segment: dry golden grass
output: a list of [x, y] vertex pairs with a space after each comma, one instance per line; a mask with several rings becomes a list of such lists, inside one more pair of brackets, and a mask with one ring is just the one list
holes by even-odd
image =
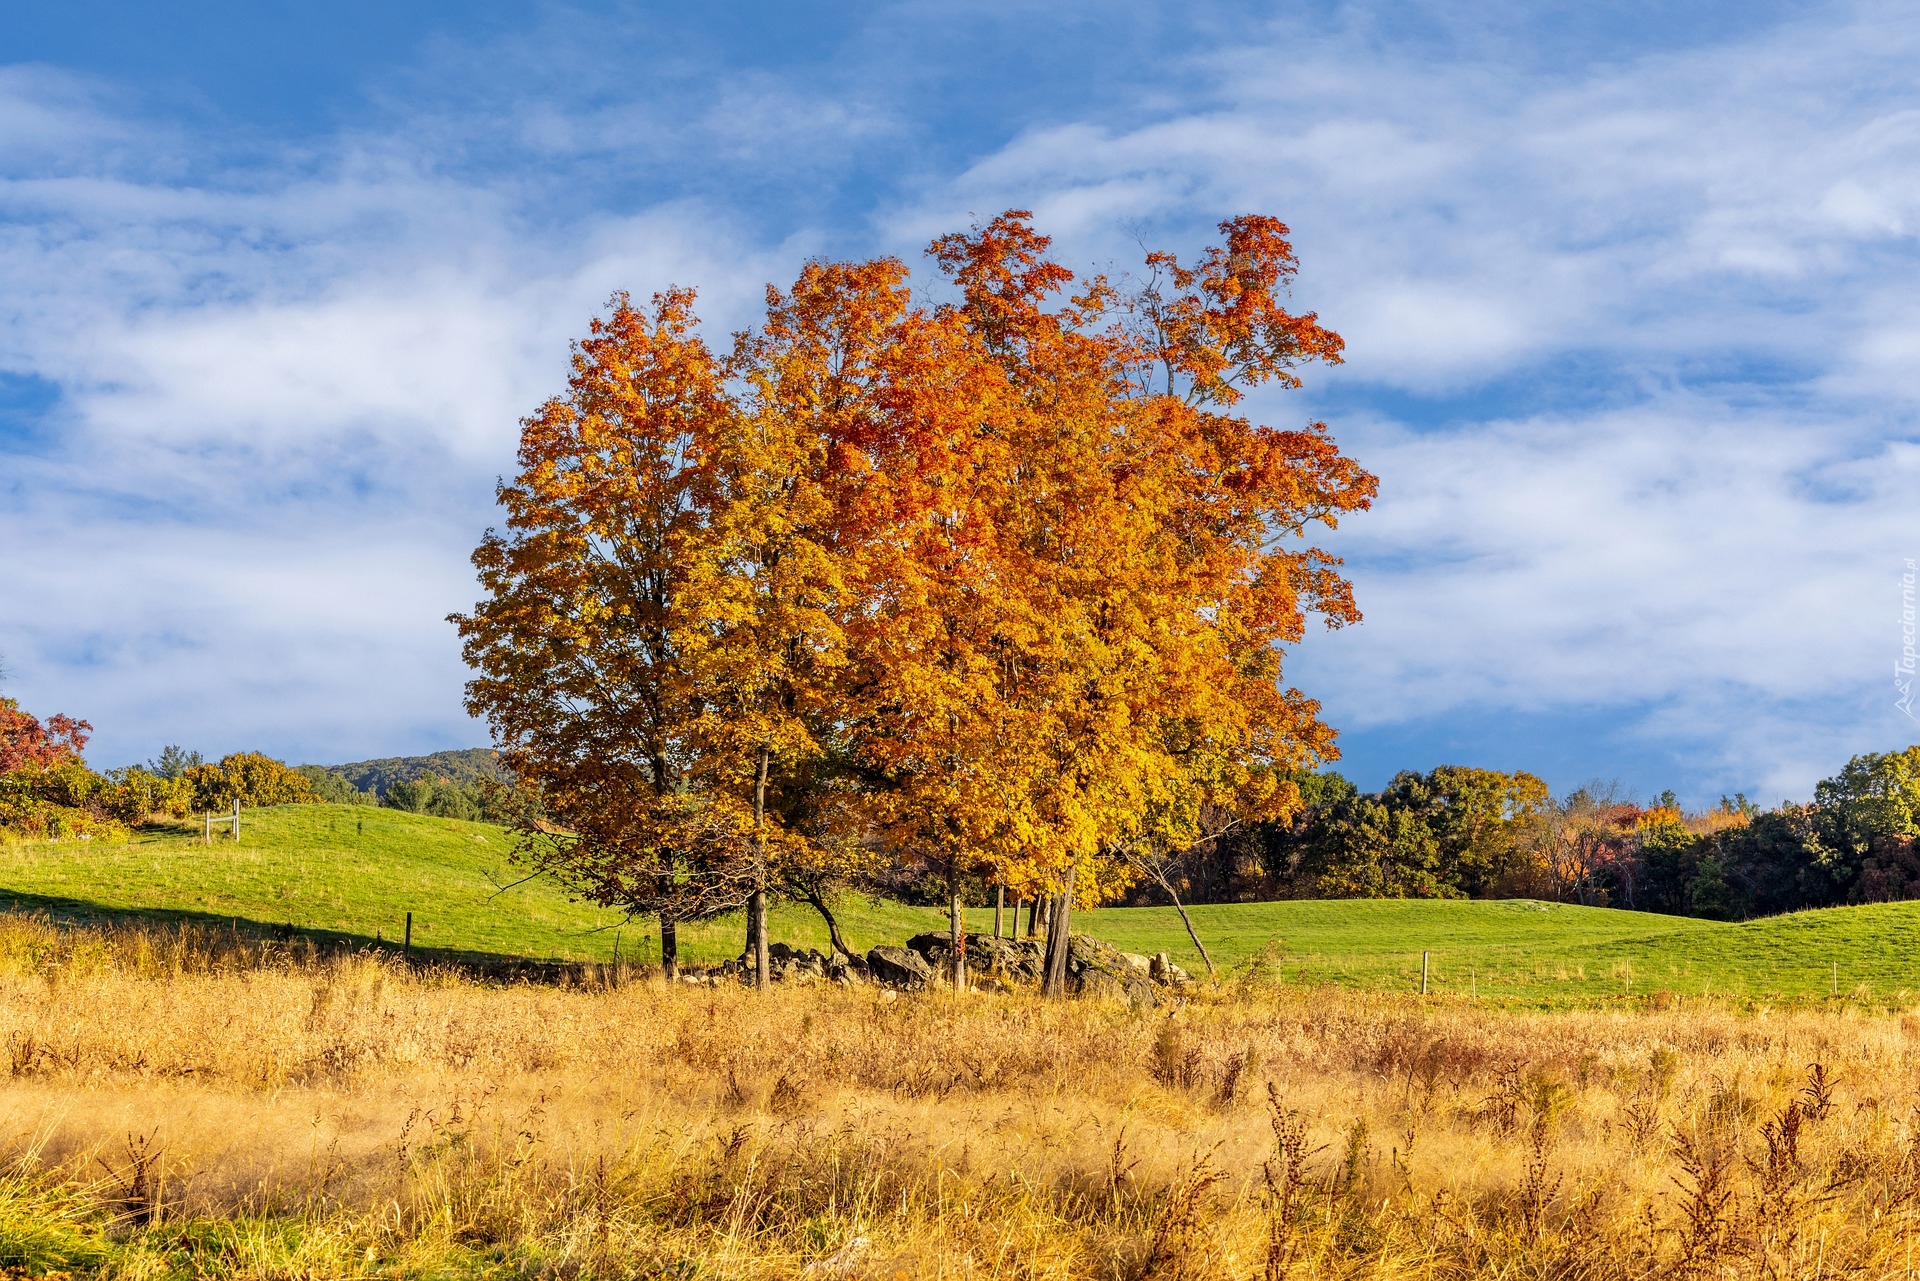
[[60, 930], [9, 917], [0, 921], [0, 1131], [12, 1149], [0, 1188], [0, 1268], [105, 1276], [322, 1277], [372, 1276], [1145, 1278], [1909, 1276], [1920, 1219], [1920, 1018], [1852, 1010], [1738, 1013], [1710, 1005], [1542, 1015], [1316, 990], [1226, 985], [1167, 1012], [816, 987], [755, 994], [631, 982], [497, 987], [208, 935]]

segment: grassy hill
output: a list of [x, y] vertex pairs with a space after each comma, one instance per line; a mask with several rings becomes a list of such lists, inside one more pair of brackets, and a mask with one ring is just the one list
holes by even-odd
[[[549, 882], [529, 881], [507, 860], [511, 838], [496, 827], [362, 806], [314, 805], [265, 809], [244, 816], [242, 839], [206, 845], [186, 829], [144, 832], [129, 844], [33, 843], [0, 847], [0, 905], [77, 917], [134, 915], [263, 929], [286, 927], [347, 942], [396, 942], [413, 911], [415, 950], [428, 955], [480, 959], [598, 960], [653, 957], [658, 943], [650, 922], [623, 922], [618, 913], [571, 901]], [[1920, 990], [1920, 903], [1835, 909], [1734, 924], [1545, 903], [1371, 900], [1197, 906], [1190, 912], [1222, 971], [1256, 964], [1291, 981], [1415, 991], [1425, 950], [1433, 992], [1553, 1003], [1584, 1002], [1665, 990], [1771, 999], [1821, 997], [1834, 991], [1876, 1001], [1901, 1001]], [[1171, 908], [1133, 908], [1081, 913], [1076, 927], [1136, 952], [1168, 951], [1192, 970], [1201, 966]], [[939, 911], [855, 898], [841, 905], [844, 931], [859, 948], [944, 925]], [[682, 928], [683, 952], [695, 960], [738, 954], [742, 930], [737, 918]], [[825, 930], [811, 909], [781, 904], [771, 915], [774, 937], [825, 950]], [[987, 928], [992, 912], [977, 909], [971, 927]]]
[[[464, 959], [597, 961], [657, 954], [657, 934], [651, 922], [625, 923], [618, 912], [574, 902], [548, 880], [531, 880], [508, 859], [513, 837], [496, 826], [360, 805], [294, 805], [247, 812], [239, 843], [218, 834], [210, 847], [191, 826], [141, 831], [130, 843], [33, 842], [0, 846], [0, 906], [81, 918], [127, 915], [265, 930], [288, 927], [343, 942], [399, 942], [412, 911], [415, 952]], [[937, 927], [938, 913], [891, 904], [854, 902], [846, 906], [862, 947]], [[712, 961], [740, 952], [741, 926], [734, 920], [682, 927], [683, 955]], [[775, 937], [825, 948], [824, 929], [812, 909], [781, 904], [772, 914]]]

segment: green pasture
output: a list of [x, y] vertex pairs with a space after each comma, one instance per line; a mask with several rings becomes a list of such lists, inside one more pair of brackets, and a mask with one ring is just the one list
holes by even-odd
[[[1441, 995], [1509, 998], [1550, 1003], [1583, 1003], [1666, 992], [1763, 1000], [1844, 997], [1885, 1003], [1920, 993], [1920, 902], [1829, 909], [1736, 923], [1528, 901], [1352, 900], [1194, 906], [1188, 911], [1221, 970], [1255, 965], [1288, 981], [1418, 992], [1425, 952], [1430, 992]], [[1088, 930], [1134, 952], [1177, 941], [1170, 950], [1190, 969], [1198, 961], [1171, 907], [1098, 911], [1081, 915]]]
[[[411, 911], [415, 953], [464, 960], [603, 961], [657, 957], [657, 929], [652, 922], [627, 922], [619, 912], [575, 901], [550, 880], [532, 879], [509, 859], [514, 838], [499, 827], [369, 806], [290, 805], [245, 812], [238, 843], [217, 830], [210, 846], [195, 825], [143, 829], [126, 845], [68, 841], [0, 845], [0, 910], [42, 911], [74, 920], [129, 916], [239, 928], [253, 933], [288, 929], [338, 942], [399, 945]], [[856, 900], [845, 904], [846, 929], [863, 948], [937, 927], [945, 918], [934, 910]], [[724, 919], [681, 927], [682, 955], [695, 960], [718, 960], [741, 951], [742, 924]], [[801, 946], [827, 947], [825, 930], [813, 908], [782, 903], [771, 912], [773, 935]]]
[[[316, 805], [279, 807], [247, 813], [239, 842], [217, 836], [211, 847], [187, 827], [145, 830], [124, 845], [48, 841], [0, 846], [0, 911], [10, 907], [74, 919], [134, 916], [264, 931], [289, 929], [339, 942], [397, 945], [411, 910], [416, 953], [445, 959], [607, 961], [615, 955], [643, 961], [658, 955], [653, 924], [575, 901], [546, 880], [529, 881], [508, 859], [512, 837], [495, 827], [371, 807]], [[1735, 924], [1527, 901], [1356, 900], [1194, 906], [1189, 910], [1223, 977], [1253, 971], [1288, 982], [1417, 992], [1425, 952], [1430, 992], [1547, 1004], [1587, 1003], [1667, 992], [1769, 1000], [1845, 996], [1878, 1002], [1901, 1001], [1920, 990], [1920, 903], [1834, 909]], [[1077, 914], [1075, 927], [1135, 953], [1168, 952], [1197, 975], [1204, 969], [1172, 908], [1109, 908]], [[859, 949], [945, 926], [939, 910], [850, 897], [837, 906], [844, 934]], [[683, 956], [714, 961], [740, 952], [742, 923], [736, 916], [681, 928]], [[771, 913], [774, 938], [826, 950], [826, 931], [816, 912], [785, 903]], [[991, 908], [973, 908], [968, 928], [991, 929]]]

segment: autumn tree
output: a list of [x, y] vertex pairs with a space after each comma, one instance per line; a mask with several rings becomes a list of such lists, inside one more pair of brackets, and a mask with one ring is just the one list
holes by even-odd
[[1287, 772], [1334, 754], [1315, 703], [1278, 685], [1278, 648], [1299, 638], [1307, 611], [1336, 623], [1356, 617], [1335, 561], [1294, 544], [1306, 525], [1367, 504], [1373, 484], [1319, 428], [1279, 433], [1225, 413], [1247, 386], [1292, 379], [1296, 362], [1338, 358], [1338, 337], [1278, 305], [1293, 260], [1279, 223], [1240, 218], [1195, 269], [1155, 254], [1153, 283], [1127, 296], [1095, 277], [1061, 304], [1073, 273], [1046, 258], [1047, 241], [1017, 212], [932, 247], [961, 296], [949, 306], [915, 304], [899, 261], [808, 265], [789, 292], [768, 291], [766, 320], [719, 359], [697, 337], [689, 294], [662, 294], [645, 315], [622, 299], [577, 351], [569, 390], [523, 424], [520, 477], [500, 490], [509, 530], [489, 535], [474, 558], [489, 597], [458, 622], [475, 669], [468, 706], [492, 722], [505, 766], [540, 790], [551, 821], [527, 837], [537, 862], [603, 902], [680, 917], [745, 901], [756, 973], [766, 979], [766, 895], [784, 886], [824, 908], [826, 886], [855, 880], [879, 848], [944, 869], [958, 984], [966, 982], [959, 885], [978, 872], [1027, 896], [1054, 891], [1053, 987], [1062, 979], [1073, 897], [1098, 900], [1131, 879], [1125, 844], [1200, 839], [1206, 814], [1285, 812], [1296, 800]]
[[280, 761], [259, 752], [231, 753], [216, 763], [199, 764], [188, 768], [181, 778], [191, 790], [193, 810], [222, 811], [237, 803], [252, 807], [292, 804], [318, 803], [321, 799], [304, 776]]
[[1022, 701], [1041, 753], [1028, 772], [1034, 865], [1052, 872], [1061, 890], [1048, 965], [1049, 988], [1060, 989], [1074, 897], [1098, 900], [1131, 877], [1118, 848], [1147, 836], [1162, 845], [1199, 839], [1202, 807], [1279, 815], [1298, 802], [1287, 772], [1337, 755], [1314, 701], [1279, 684], [1281, 647], [1300, 639], [1309, 611], [1336, 625], [1358, 618], [1336, 560], [1295, 542], [1311, 522], [1327, 525], [1370, 502], [1375, 480], [1338, 452], [1320, 423], [1292, 433], [1260, 426], [1227, 412], [1249, 388], [1271, 380], [1294, 386], [1298, 362], [1338, 360], [1340, 341], [1311, 315], [1292, 316], [1278, 299], [1295, 267], [1283, 224], [1244, 217], [1221, 224], [1225, 241], [1189, 270], [1164, 253], [1149, 256], [1156, 276], [1129, 295], [1094, 277], [1059, 304], [1074, 276], [1045, 256], [1049, 243], [1015, 210], [970, 233], [938, 239], [932, 252], [962, 291], [965, 322], [1004, 371], [1018, 408], [1021, 499], [1004, 543], [1017, 548], [1013, 578], [1036, 628], [1025, 644]]
[[50, 769], [79, 762], [93, 727], [89, 722], [60, 714], [51, 715], [44, 723], [37, 717], [21, 710], [16, 699], [0, 697], [0, 775], [31, 767]]
[[759, 987], [769, 982], [766, 919], [769, 892], [781, 881], [781, 864], [820, 860], [811, 832], [790, 820], [808, 809], [806, 792], [827, 777], [844, 645], [844, 571], [833, 483], [837, 441], [865, 411], [863, 366], [885, 329], [871, 325], [872, 272], [813, 263], [788, 294], [768, 290], [766, 324], [736, 344], [735, 369], [745, 388], [739, 415], [708, 452], [699, 471], [698, 503], [705, 515], [696, 554], [688, 556], [682, 622], [676, 630], [697, 712], [688, 729], [705, 809], [749, 872], [748, 949]]
[[838, 454], [851, 608], [846, 611], [850, 665], [845, 683], [849, 750], [866, 786], [866, 812], [876, 837], [898, 856], [939, 870], [946, 884], [953, 985], [966, 986], [966, 958], [961, 889], [964, 876], [980, 873], [1005, 883], [1036, 844], [1030, 778], [1041, 762], [1023, 695], [1036, 628], [1019, 561], [1006, 541], [1030, 487], [1022, 470], [1029, 462], [1003, 370], [954, 308], [924, 309], [910, 305], [903, 263], [875, 264], [870, 312], [890, 336], [869, 365], [870, 412], [849, 423]]
[[467, 686], [467, 710], [489, 721], [505, 769], [537, 792], [544, 812], [522, 817], [520, 856], [594, 902], [659, 917], [663, 964], [670, 977], [677, 964], [677, 924], [742, 906], [754, 888], [752, 869], [741, 860], [730, 815], [716, 815], [690, 779], [696, 763], [692, 729], [703, 708], [683, 650], [691, 626], [689, 583], [700, 572], [716, 455], [742, 427], [723, 361], [699, 337], [691, 292], [672, 289], [642, 309], [620, 294], [574, 350], [568, 388], [522, 422], [518, 476], [497, 491], [506, 515], [505, 533], [489, 531], [473, 557], [486, 596], [469, 615], [454, 615], [474, 677]]
[[1589, 906], [1604, 905], [1623, 870], [1630, 870], [1633, 834], [1643, 810], [1623, 797], [1618, 782], [1594, 783], [1575, 789], [1544, 812], [1536, 839], [1538, 853], [1555, 897]]
[[155, 812], [183, 814], [191, 798], [191, 790], [183, 780], [158, 779], [140, 767], [95, 772], [82, 757], [92, 728], [87, 721], [56, 713], [43, 720], [22, 710], [14, 699], [0, 698], [0, 834], [40, 839], [125, 840], [129, 825], [146, 822]]
[[769, 893], [787, 885], [820, 905], [860, 859], [837, 732], [844, 564], [841, 440], [872, 410], [862, 362], [889, 340], [871, 313], [884, 269], [811, 265], [788, 294], [769, 290], [766, 323], [717, 357], [698, 336], [690, 293], [667, 292], [644, 314], [622, 296], [576, 352], [569, 390], [523, 424], [520, 477], [500, 490], [509, 532], [489, 535], [474, 557], [489, 597], [458, 622], [477, 678], [469, 684], [469, 708], [491, 720], [505, 767], [539, 790], [546, 818], [523, 833], [531, 861], [603, 903], [661, 915], [663, 954], [672, 965], [675, 922], [746, 906], [748, 954], [760, 985], [768, 979], [766, 916]]

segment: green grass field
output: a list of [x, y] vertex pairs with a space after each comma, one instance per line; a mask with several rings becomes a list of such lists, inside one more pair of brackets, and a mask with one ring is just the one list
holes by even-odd
[[[284, 928], [348, 943], [398, 942], [411, 910], [416, 953], [450, 959], [607, 961], [616, 953], [642, 961], [657, 954], [657, 938], [649, 922], [624, 923], [617, 913], [572, 901], [546, 881], [526, 882], [507, 858], [512, 839], [498, 828], [368, 807], [290, 805], [246, 814], [242, 841], [207, 844], [185, 829], [143, 832], [128, 844], [36, 843], [0, 847], [0, 906], [81, 919], [128, 916], [265, 930]], [[1429, 954], [1429, 987], [1434, 993], [1562, 1004], [1642, 996], [1661, 990], [1768, 1000], [1844, 996], [1897, 1003], [1920, 991], [1920, 902], [1836, 909], [1735, 924], [1536, 902], [1361, 900], [1196, 906], [1190, 913], [1223, 973], [1256, 964], [1291, 981], [1417, 991], [1423, 951]], [[1133, 952], [1167, 951], [1197, 974], [1201, 964], [1171, 908], [1111, 908], [1078, 914], [1075, 927]], [[844, 933], [861, 949], [945, 925], [937, 911], [853, 897], [839, 906]], [[741, 922], [727, 918], [681, 929], [683, 955], [711, 961], [739, 953]], [[811, 908], [787, 904], [772, 912], [773, 936], [799, 946], [827, 947], [824, 927]], [[989, 928], [991, 909], [976, 909], [969, 928]]]
[[[621, 913], [574, 901], [546, 879], [530, 881], [509, 859], [513, 837], [497, 827], [367, 806], [303, 805], [274, 807], [245, 813], [238, 843], [217, 832], [212, 846], [187, 827], [142, 830], [130, 843], [36, 842], [0, 846], [0, 911], [10, 907], [81, 919], [134, 915], [150, 919], [236, 926], [256, 932], [287, 927], [339, 942], [399, 944], [411, 911], [416, 954], [479, 960], [602, 961], [657, 956], [657, 931], [651, 922], [624, 922]], [[933, 910], [859, 901], [846, 904], [847, 924], [860, 946], [902, 939], [945, 920]], [[726, 919], [681, 927], [682, 956], [716, 961], [740, 952], [741, 923]], [[774, 936], [825, 950], [825, 928], [812, 908], [782, 904], [771, 913]]]

